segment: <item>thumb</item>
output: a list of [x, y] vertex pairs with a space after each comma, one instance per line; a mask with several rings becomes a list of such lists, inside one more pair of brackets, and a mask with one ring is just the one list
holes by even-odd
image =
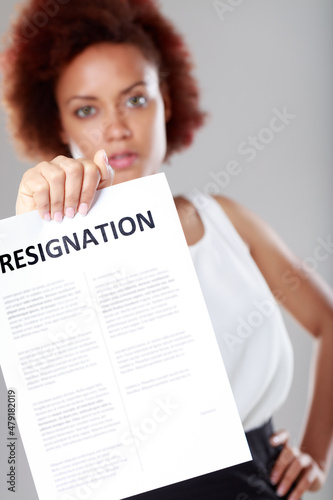
[[111, 186], [113, 181], [114, 175], [114, 171], [110, 165], [108, 159], [107, 155], [104, 149], [100, 149], [95, 153], [93, 161], [98, 167], [101, 174], [101, 178], [97, 190], [101, 189], [105, 187]]

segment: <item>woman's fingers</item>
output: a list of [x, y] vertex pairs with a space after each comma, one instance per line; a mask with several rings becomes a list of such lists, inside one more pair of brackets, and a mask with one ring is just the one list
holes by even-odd
[[109, 164], [104, 150], [100, 150], [96, 153], [93, 161], [82, 158], [77, 160], [60, 155], [50, 162], [42, 162], [25, 173], [21, 182], [16, 207], [17, 214], [23, 213], [37, 209], [41, 217], [47, 220], [53, 219], [60, 223], [64, 215], [71, 218], [78, 212], [85, 216], [92, 203], [96, 190], [112, 185], [113, 171]]
[[[294, 471], [296, 479], [293, 480], [294, 486], [289, 495], [287, 500], [300, 500], [303, 494], [311, 489], [316, 481], [319, 470], [319, 468], [311, 458], [311, 457], [303, 453], [304, 461], [300, 460], [295, 460]], [[287, 481], [284, 485], [282, 482], [277, 491], [281, 491], [283, 495], [289, 490], [291, 486]], [[297, 470], [299, 472], [296, 474]]]
[[296, 448], [288, 446], [289, 433], [284, 430], [271, 435], [270, 442], [272, 446], [277, 446], [282, 444], [284, 446], [275, 463], [270, 476], [272, 484], [276, 485], [276, 491], [279, 496], [283, 496], [289, 493], [288, 500], [299, 500], [306, 491], [318, 489], [324, 482], [324, 473], [312, 457]]
[[299, 500], [305, 492], [310, 491], [316, 491], [321, 488], [325, 481], [325, 475], [323, 471], [319, 467], [316, 462], [313, 462], [300, 476], [296, 486], [290, 495], [288, 500]]
[[93, 162], [83, 159], [81, 160], [84, 167], [84, 174], [78, 210], [81, 215], [86, 215], [86, 214], [90, 208], [96, 191], [105, 187], [111, 186], [113, 180], [114, 172], [109, 163], [105, 150], [100, 150], [95, 154]]
[[289, 467], [287, 468], [283, 477], [277, 487], [277, 494], [280, 496], [285, 496], [289, 491], [288, 500], [300, 500], [303, 494], [307, 491], [316, 491], [323, 485], [325, 480], [324, 473], [319, 467], [317, 463], [307, 454], [300, 452], [291, 463]]
[[[54, 182], [49, 182], [50, 188], [51, 213], [51, 217], [58, 222], [61, 221], [64, 215], [72, 219], [77, 212], [84, 174], [84, 166], [81, 160], [76, 160], [62, 156], [59, 156], [50, 162], [54, 167], [54, 169], [61, 169], [65, 178], [59, 179], [60, 183]], [[62, 200], [59, 196], [59, 191], [62, 191]]]
[[270, 477], [272, 483], [276, 485], [279, 484], [288, 467], [290, 466], [295, 457], [293, 451], [289, 446], [285, 445], [278, 457], [271, 472]]
[[84, 167], [84, 173], [80, 198], [78, 210], [81, 215], [86, 215], [92, 203], [96, 190], [97, 190], [101, 180], [101, 172], [95, 163], [86, 160], [82, 160]]
[[[279, 496], [283, 496], [291, 489], [294, 484], [298, 484], [298, 482], [301, 476], [311, 465], [311, 460], [310, 456], [302, 453], [295, 449], [291, 449], [290, 452], [288, 461], [284, 464], [285, 466], [282, 478], [278, 480], [277, 485], [277, 492]], [[295, 496], [295, 487], [292, 492]]]
[[[48, 185], [49, 205], [51, 218], [57, 222], [61, 222], [63, 218], [63, 211], [65, 192], [66, 174], [62, 163], [69, 159], [65, 157], [57, 157], [56, 159], [48, 163], [44, 162], [40, 165], [40, 175], [47, 181]], [[35, 197], [36, 201], [36, 205], [39, 213], [45, 208], [40, 206], [38, 197]], [[40, 195], [46, 198], [47, 193], [42, 192]], [[45, 186], [45, 191], [47, 190]]]

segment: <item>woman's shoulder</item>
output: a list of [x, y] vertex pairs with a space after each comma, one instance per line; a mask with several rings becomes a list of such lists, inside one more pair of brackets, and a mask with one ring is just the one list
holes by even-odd
[[290, 250], [286, 244], [273, 228], [262, 218], [246, 207], [235, 201], [223, 196], [214, 196], [214, 198], [220, 205], [243, 240], [247, 245], [252, 256], [271, 288], [280, 285], [281, 276], [288, 270], [297, 268], [300, 259]]
[[201, 208], [210, 206], [213, 211], [212, 215], [214, 218], [217, 225], [219, 224], [218, 217], [221, 216], [221, 225], [222, 223], [222, 213], [216, 210], [216, 204], [208, 204], [209, 200], [214, 199], [221, 208], [223, 212], [233, 225], [237, 231], [244, 240], [247, 246], [249, 246], [245, 236], [244, 229], [246, 226], [246, 209], [236, 202], [224, 196], [217, 196], [209, 197], [202, 195], [196, 202], [189, 197], [180, 195], [174, 198], [176, 207], [185, 235], [188, 244], [191, 245], [196, 243], [203, 237], [205, 230], [204, 224], [199, 213]]
[[250, 246], [250, 241], [251, 237], [248, 224], [252, 216], [256, 217], [252, 212], [243, 205], [228, 197], [220, 195], [214, 195], [213, 198], [220, 206], [230, 221], [244, 241], [249, 248]]
[[[180, 195], [174, 198], [175, 203], [178, 213], [188, 244], [196, 243], [204, 234], [204, 225], [202, 220], [196, 207], [197, 203], [194, 203], [189, 197]], [[248, 247], [249, 245], [246, 236], [246, 220], [248, 216], [248, 210], [244, 207], [230, 198], [220, 195], [216, 195], [211, 197], [215, 200], [235, 228]], [[207, 207], [208, 203], [204, 203], [204, 198], [207, 202], [210, 197], [206, 197], [200, 196], [199, 206]], [[215, 218], [215, 222], [218, 226], [218, 220], [216, 220], [216, 214], [219, 215], [215, 208], [214, 212]], [[221, 225], [222, 223], [222, 213], [221, 215]]]
[[[221, 208], [254, 257], [263, 248], [276, 247], [281, 245], [281, 240], [269, 224], [251, 210], [240, 203], [228, 197], [221, 195], [211, 196]], [[177, 196], [174, 200], [179, 216], [188, 244], [196, 243], [204, 234], [204, 225], [193, 201], [185, 196]]]
[[221, 207], [239, 234], [251, 251], [253, 251], [267, 239], [276, 240], [276, 235], [272, 228], [260, 217], [248, 208], [236, 201], [228, 197], [220, 195], [214, 195], [213, 197], [215, 200]]

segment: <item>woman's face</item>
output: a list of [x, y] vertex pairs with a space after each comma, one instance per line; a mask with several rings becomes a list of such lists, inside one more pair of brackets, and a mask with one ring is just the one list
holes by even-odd
[[103, 148], [107, 153], [110, 165], [115, 169], [114, 184], [157, 172], [165, 157], [166, 149], [166, 121], [170, 116], [169, 98], [166, 94], [162, 95], [155, 66], [146, 60], [141, 51], [135, 46], [122, 44], [100, 43], [87, 48], [66, 66], [57, 82], [55, 92], [62, 126], [61, 135], [63, 142], [69, 145], [70, 149], [82, 156], [92, 160], [96, 151]]

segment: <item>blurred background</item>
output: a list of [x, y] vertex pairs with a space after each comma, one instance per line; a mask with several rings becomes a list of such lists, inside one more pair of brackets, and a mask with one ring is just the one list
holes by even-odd
[[[227, 0], [223, 1], [203, 0], [160, 0], [163, 11], [174, 21], [184, 35], [194, 55], [195, 73], [199, 79], [202, 93], [202, 106], [211, 114], [207, 124], [196, 137], [194, 145], [186, 152], [175, 156], [164, 169], [174, 194], [199, 190], [212, 194], [219, 193], [237, 200], [255, 212], [269, 223], [301, 259], [313, 268], [333, 286], [333, 252], [327, 252], [327, 260], [319, 262], [315, 257], [315, 249], [322, 242], [333, 237], [332, 169], [333, 149], [332, 133], [333, 129], [333, 3], [329, 0]], [[300, 436], [307, 404], [307, 390], [313, 344], [310, 336], [292, 317], [283, 312], [294, 348], [295, 362], [294, 381], [287, 402], [275, 417], [275, 426], [288, 428], [291, 433], [291, 442], [296, 444]], [[0, 109], [0, 149], [1, 153], [0, 176], [0, 219], [14, 215], [17, 188], [23, 172], [31, 165], [17, 158], [6, 129], [4, 112]], [[19, 471], [17, 500], [37, 500], [21, 442], [19, 448]], [[0, 35], [7, 30], [17, 4], [16, 0], [5, 0], [0, 7]], [[333, 498], [333, 470], [326, 485], [320, 492], [305, 495], [305, 500], [329, 500]], [[5, 414], [0, 404], [0, 448], [4, 449]], [[0, 378], [0, 402], [6, 402], [5, 384]], [[4, 456], [0, 451], [0, 471], [4, 470], [2, 463]], [[0, 477], [0, 498], [5, 490]], [[231, 175], [230, 162], [237, 166]]]

